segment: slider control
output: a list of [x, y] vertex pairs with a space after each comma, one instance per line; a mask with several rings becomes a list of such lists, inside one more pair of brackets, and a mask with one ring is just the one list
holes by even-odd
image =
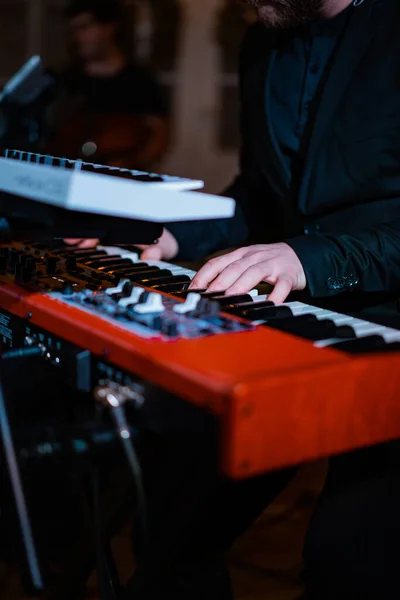
[[186, 299], [185, 303], [175, 305], [173, 309], [175, 313], [181, 314], [185, 314], [196, 310], [198, 304], [201, 299], [201, 295], [197, 293], [189, 293]]
[[122, 293], [125, 284], [130, 283], [130, 280], [128, 279], [121, 279], [116, 287], [106, 289], [106, 294], [108, 295], [112, 295], [116, 293]]
[[165, 311], [165, 308], [163, 304], [163, 298], [160, 294], [154, 293], [150, 293], [145, 303], [136, 305], [133, 309], [135, 313], [142, 314], [147, 314], [160, 313]]
[[137, 304], [139, 301], [145, 290], [142, 288], [138, 287], [134, 287], [132, 290], [131, 294], [129, 297], [123, 298], [119, 300], [118, 305], [120, 307], [125, 308], [133, 304]]

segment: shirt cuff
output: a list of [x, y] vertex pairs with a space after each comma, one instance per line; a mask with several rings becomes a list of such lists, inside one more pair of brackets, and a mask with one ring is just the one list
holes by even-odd
[[302, 264], [306, 277], [308, 289], [312, 297], [331, 297], [344, 292], [354, 289], [359, 283], [359, 279], [356, 273], [351, 268], [350, 260], [345, 258], [333, 240], [320, 235], [303, 235], [285, 241], [294, 251]]

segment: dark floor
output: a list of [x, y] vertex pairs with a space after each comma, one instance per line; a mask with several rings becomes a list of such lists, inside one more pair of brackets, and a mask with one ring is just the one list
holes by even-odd
[[[301, 587], [298, 581], [298, 574], [301, 567], [301, 552], [302, 540], [317, 497], [322, 485], [325, 474], [325, 463], [304, 466], [297, 477], [282, 495], [269, 508], [255, 526], [241, 538], [231, 552], [230, 561], [234, 583], [238, 600], [296, 600], [301, 595]], [[17, 577], [11, 571], [8, 574], [0, 564], [0, 600], [29, 600], [21, 592]], [[129, 540], [127, 535], [122, 534], [114, 543], [122, 578], [128, 577], [132, 563]], [[92, 600], [96, 600], [95, 578], [91, 583], [89, 596]]]

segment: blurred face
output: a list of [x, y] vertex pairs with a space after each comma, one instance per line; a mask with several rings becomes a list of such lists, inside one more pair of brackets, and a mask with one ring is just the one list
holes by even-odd
[[319, 17], [324, 4], [324, 0], [242, 0], [257, 10], [259, 19], [269, 27], [282, 28], [291, 28], [315, 20]]
[[114, 25], [97, 22], [90, 13], [84, 13], [73, 18], [70, 22], [71, 37], [78, 55], [83, 60], [91, 60], [104, 58], [107, 54], [109, 48], [114, 38]]

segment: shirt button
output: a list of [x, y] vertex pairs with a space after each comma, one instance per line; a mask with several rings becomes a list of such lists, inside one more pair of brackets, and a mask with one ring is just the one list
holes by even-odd
[[346, 281], [345, 278], [339, 277], [337, 278], [329, 278], [327, 282], [328, 288], [330, 290], [340, 290], [344, 289], [346, 285]]
[[346, 288], [351, 288], [359, 284], [359, 279], [356, 274], [351, 274], [345, 278], [346, 280]]

